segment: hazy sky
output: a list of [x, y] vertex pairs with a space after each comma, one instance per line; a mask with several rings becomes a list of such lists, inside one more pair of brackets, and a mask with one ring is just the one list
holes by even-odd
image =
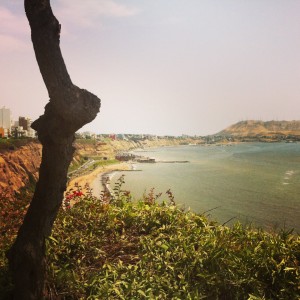
[[[83, 128], [98, 133], [144, 133], [182, 135], [180, 134], [202, 135], [215, 133], [232, 124], [244, 119], [279, 120], [300, 119], [300, 0], [83, 0], [51, 0], [54, 13], [62, 25], [61, 48], [67, 67], [73, 82], [97, 95], [103, 102], [97, 119]], [[30, 38], [30, 30], [21, 0], [0, 0], [0, 80], [1, 84], [0, 105], [11, 109], [15, 118], [21, 115], [36, 118], [43, 113], [48, 96], [36, 62]]]

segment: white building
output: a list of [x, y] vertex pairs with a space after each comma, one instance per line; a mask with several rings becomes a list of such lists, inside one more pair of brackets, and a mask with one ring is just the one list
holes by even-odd
[[14, 138], [27, 137], [34, 138], [36, 137], [36, 133], [34, 129], [31, 128], [31, 126], [32, 122], [30, 118], [26, 117], [19, 117], [19, 120], [14, 122], [14, 124], [11, 128], [11, 134]]
[[10, 134], [11, 126], [11, 113], [10, 109], [3, 107], [0, 110], [0, 128], [2, 128], [6, 134], [5, 134], [6, 136], [9, 132]]

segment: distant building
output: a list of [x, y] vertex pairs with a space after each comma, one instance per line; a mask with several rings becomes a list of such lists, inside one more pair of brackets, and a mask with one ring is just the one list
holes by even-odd
[[34, 138], [35, 136], [35, 132], [31, 127], [32, 122], [30, 118], [26, 117], [24, 117], [20, 116], [18, 122], [15, 122], [15, 128], [15, 132], [18, 132], [17, 136], [22, 136]]
[[128, 140], [126, 136], [123, 134], [117, 134], [116, 137], [118, 140]]
[[0, 128], [4, 129], [0, 132], [4, 132], [3, 136], [8, 136], [10, 134], [11, 128], [11, 113], [10, 109], [3, 107], [0, 110]]
[[11, 113], [10, 109], [4, 107], [0, 109], [0, 126], [5, 129], [9, 129], [10, 131], [11, 125]]
[[11, 131], [11, 136], [14, 138], [21, 138], [26, 136], [26, 131], [22, 129], [24, 128], [21, 126], [12, 126]]
[[109, 137], [111, 140], [116, 140], [116, 134], [110, 134]]
[[23, 130], [27, 130], [29, 129], [31, 124], [31, 120], [29, 118], [21, 117], [20, 115], [19, 120], [18, 126], [22, 126], [23, 128]]

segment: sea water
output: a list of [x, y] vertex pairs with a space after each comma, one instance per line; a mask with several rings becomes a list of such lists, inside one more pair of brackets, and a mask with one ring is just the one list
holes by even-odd
[[[155, 158], [158, 163], [139, 163], [134, 165], [135, 171], [131, 172], [119, 172], [113, 177], [112, 184], [123, 174], [125, 174], [125, 184], [122, 188], [130, 191], [135, 199], [141, 198], [143, 194], [147, 194], [154, 187], [157, 194], [162, 192], [161, 200], [167, 200], [168, 196], [164, 193], [169, 189], [174, 193], [176, 203], [198, 213], [205, 213], [212, 219], [222, 223], [231, 224], [237, 221], [244, 223], [251, 223], [257, 226], [270, 229], [283, 228], [288, 229], [293, 228], [300, 233], [300, 143], [242, 143], [229, 146], [219, 146], [215, 145], [207, 146], [192, 146], [166, 147], [137, 151], [133, 153], [140, 155]], [[187, 163], [167, 163], [161, 161], [190, 161]]]

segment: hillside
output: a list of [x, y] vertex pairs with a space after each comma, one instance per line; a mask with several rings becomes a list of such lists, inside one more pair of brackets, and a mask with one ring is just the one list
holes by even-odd
[[114, 158], [115, 154], [119, 152], [133, 150], [131, 149], [144, 148], [158, 147], [169, 146], [175, 146], [183, 143], [186, 144], [191, 143], [195, 143], [195, 140], [185, 139], [175, 139], [162, 138], [155, 140], [147, 140], [149, 139], [137, 141], [123, 140], [110, 140], [108, 139], [104, 141], [90, 140], [77, 140], [75, 144], [77, 151], [80, 155], [93, 156], [105, 157], [110, 158]]
[[32, 141], [18, 148], [11, 147], [7, 149], [1, 149], [0, 156], [0, 196], [4, 193], [10, 195], [14, 195], [14, 193], [19, 191], [22, 188], [28, 186], [30, 182], [35, 182], [38, 177], [38, 170], [40, 165], [41, 159], [42, 148], [40, 144], [36, 141]]
[[254, 120], [248, 120], [246, 121], [242, 121], [228, 127], [217, 134], [218, 135], [244, 136], [242, 137], [250, 136], [267, 136], [282, 135], [286, 136], [291, 135], [300, 136], [300, 120], [290, 121], [266, 121], [266, 122]]

